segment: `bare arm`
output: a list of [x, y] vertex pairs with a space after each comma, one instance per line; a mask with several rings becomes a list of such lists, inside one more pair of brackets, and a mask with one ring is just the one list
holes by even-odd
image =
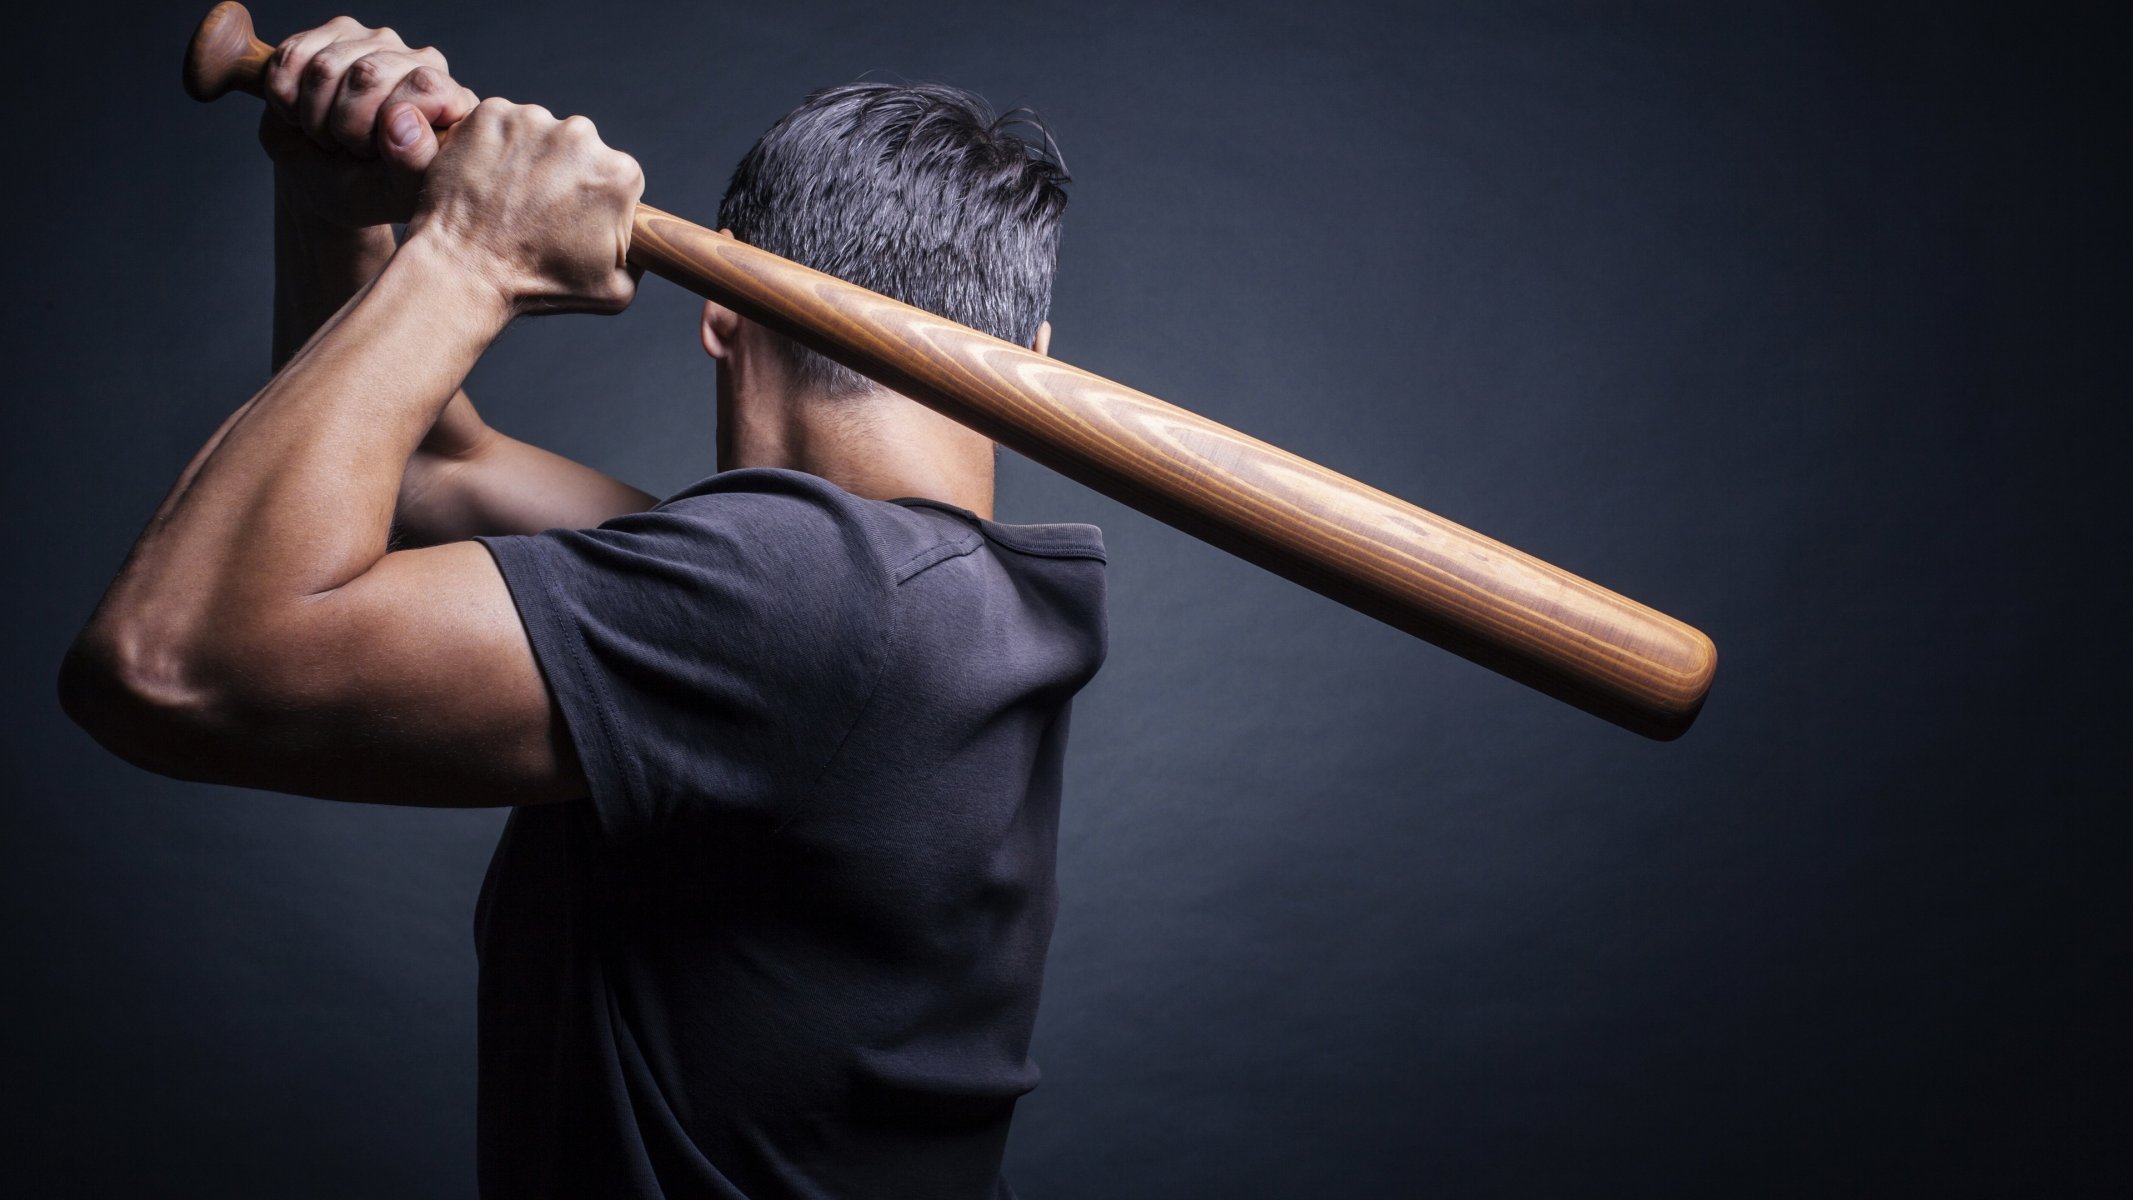
[[584, 783], [505, 586], [486, 550], [468, 543], [388, 553], [390, 521], [407, 462], [480, 354], [516, 312], [575, 308], [614, 312], [629, 302], [635, 278], [620, 265], [641, 177], [633, 161], [601, 146], [588, 121], [558, 122], [542, 110], [488, 101], [469, 117], [438, 164], [406, 244], [208, 444], [152, 520], [62, 668], [61, 695], [70, 715], [121, 756], [165, 774], [341, 799], [418, 804], [528, 803], [583, 795]]
[[396, 524], [406, 544], [433, 545], [486, 535], [532, 533], [551, 528], [590, 528], [620, 515], [648, 510], [658, 502], [653, 496], [583, 464], [499, 432], [482, 420], [463, 390], [457, 390], [409, 463], [397, 501]]
[[[398, 102], [412, 104], [434, 130], [448, 129], [473, 109], [474, 95], [450, 77], [445, 59], [433, 49], [409, 49], [396, 33], [343, 20], [294, 36], [280, 46], [269, 72], [269, 100], [260, 125], [260, 141], [275, 164], [276, 284], [272, 365], [278, 371], [310, 336], [381, 270], [396, 248], [390, 223], [409, 216], [421, 172], [437, 149], [434, 132], [404, 149], [379, 134], [378, 117]], [[485, 423], [462, 389], [456, 389], [409, 459], [394, 513], [400, 544], [434, 545], [487, 534], [529, 533], [556, 527], [586, 527], [653, 506], [655, 498], [584, 465], [507, 436]]]

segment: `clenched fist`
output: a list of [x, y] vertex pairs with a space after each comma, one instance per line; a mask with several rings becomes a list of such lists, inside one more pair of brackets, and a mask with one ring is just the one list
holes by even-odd
[[543, 107], [487, 98], [455, 126], [429, 167], [416, 212], [408, 226], [408, 241], [445, 249], [450, 257], [494, 285], [514, 312], [621, 311], [633, 298], [638, 272], [625, 263], [635, 205], [643, 189], [643, 175], [635, 158], [605, 146], [591, 121], [579, 115], [559, 120]]
[[477, 97], [451, 77], [445, 58], [433, 48], [412, 49], [390, 28], [368, 28], [350, 18], [342, 17], [282, 41], [267, 64], [260, 141], [276, 164], [284, 195], [323, 220], [350, 228], [408, 221], [425, 171], [438, 151], [438, 132], [456, 124], [476, 107]]

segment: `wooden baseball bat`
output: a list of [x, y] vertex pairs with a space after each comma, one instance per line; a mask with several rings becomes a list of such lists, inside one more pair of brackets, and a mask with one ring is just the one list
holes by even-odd
[[[1220, 548], [1448, 650], [1645, 735], [1665, 741], [1684, 733], [1700, 710], [1715, 670], [1715, 647], [1701, 631], [1346, 476], [1120, 384], [779, 257], [644, 204], [638, 206], [628, 255], [631, 263], [742, 313], [1063, 474]], [[210, 101], [233, 89], [259, 94], [272, 47], [256, 39], [245, 7], [229, 0], [211, 10], [187, 50], [183, 83], [195, 100]]]

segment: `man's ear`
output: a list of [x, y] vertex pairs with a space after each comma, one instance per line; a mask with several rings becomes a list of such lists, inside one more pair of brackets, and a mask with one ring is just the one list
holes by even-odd
[[713, 301], [706, 300], [704, 305], [700, 333], [703, 348], [713, 359], [725, 360], [734, 346], [740, 320], [739, 314]]
[[1048, 356], [1052, 330], [1049, 321], [1045, 320], [1041, 322], [1033, 338], [1031, 349], [1038, 354]]

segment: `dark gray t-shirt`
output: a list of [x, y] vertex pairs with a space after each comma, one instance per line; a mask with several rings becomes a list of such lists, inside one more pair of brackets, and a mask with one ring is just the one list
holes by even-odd
[[754, 468], [719, 474], [649, 510], [590, 529], [482, 539], [498, 562], [585, 770], [590, 800], [515, 809], [492, 861], [479, 904], [480, 1178], [485, 1196], [988, 1197], [1010, 1194], [998, 1171], [1014, 1102], [1038, 1080], [1027, 1053], [1054, 910], [1055, 834], [1070, 700], [1099, 668], [1106, 645], [1102, 535], [1091, 525], [1004, 526], [929, 500], [869, 501], [800, 472]]

